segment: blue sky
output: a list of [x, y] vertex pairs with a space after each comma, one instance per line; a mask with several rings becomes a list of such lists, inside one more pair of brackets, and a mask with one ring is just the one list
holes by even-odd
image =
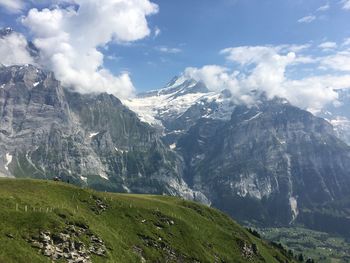
[[[96, 49], [103, 54], [103, 64], [97, 64], [96, 68], [105, 68], [115, 75], [127, 72], [137, 92], [163, 87], [173, 76], [181, 74], [189, 67], [199, 69], [208, 65], [215, 65], [222, 67], [220, 73], [225, 72], [231, 77], [236, 69], [243, 71], [248, 70], [252, 64], [259, 65], [260, 61], [249, 62], [245, 61], [237, 63], [236, 50], [224, 53], [221, 51], [226, 48], [264, 46], [272, 47], [274, 51], [262, 51], [271, 55], [277, 54], [287, 58], [287, 53], [294, 50], [291, 46], [282, 51], [281, 45], [309, 45], [302, 51], [296, 51], [305, 59], [299, 58], [298, 66], [290, 62], [282, 65], [289, 68], [282, 76], [297, 79], [316, 74], [337, 76], [344, 73], [335, 64], [341, 61], [350, 62], [350, 56], [332, 57], [349, 50], [343, 48], [350, 35], [350, 0], [344, 0], [189, 0], [152, 0], [158, 7], [154, 6], [143, 9], [149, 30], [134, 36], [129, 35], [119, 41], [106, 41]], [[43, 7], [49, 7], [54, 10], [53, 1], [47, 0], [27, 2], [20, 0], [12, 0], [19, 5], [9, 7], [10, 0], [0, 0], [0, 26], [11, 26], [28, 37], [37, 37], [43, 32], [38, 32], [34, 25], [35, 15], [24, 22], [20, 17], [29, 17], [28, 10], [36, 6], [40, 12]], [[203, 71], [192, 71], [191, 74], [201, 78], [205, 78]], [[230, 68], [231, 73], [227, 73], [225, 67]], [[114, 0], [103, 0], [104, 4]], [[149, 0], [140, 0], [140, 2], [149, 2]], [[92, 24], [91, 31], [96, 30]], [[327, 61], [319, 57], [327, 57]], [[63, 7], [62, 1], [57, 0]], [[132, 0], [137, 4], [138, 0]], [[311, 62], [305, 62], [308, 58]], [[247, 70], [243, 66], [249, 66]]]
[[[174, 1], [164, 0], [153, 1], [161, 7], [159, 13], [149, 18], [150, 26], [158, 26], [162, 33], [156, 38], [151, 37], [145, 40], [137, 42], [135, 46], [125, 47], [115, 46], [115, 54], [120, 54], [120, 60], [116, 63], [112, 61], [108, 62], [109, 67], [119, 70], [124, 68], [130, 70], [135, 86], [141, 90], [161, 87], [173, 76], [180, 73], [188, 66], [200, 67], [207, 64], [225, 64], [225, 58], [219, 55], [219, 51], [224, 48], [233, 46], [254, 45], [302, 44], [310, 42], [321, 43], [327, 41], [339, 42], [350, 35], [350, 12], [341, 9], [341, 3], [333, 3], [327, 11], [321, 12], [315, 12], [320, 7], [326, 5], [328, 1], [312, 0], [246, 0], [242, 1], [236, 0], [178, 0]], [[181, 52], [174, 54], [160, 52], [154, 49], [158, 46], [181, 49]], [[318, 18], [310, 23], [298, 23], [299, 18], [314, 14]]]

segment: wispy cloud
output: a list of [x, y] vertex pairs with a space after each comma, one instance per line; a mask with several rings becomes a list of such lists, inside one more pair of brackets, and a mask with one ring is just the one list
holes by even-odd
[[344, 38], [344, 42], [343, 40], [342, 46], [349, 46], [350, 44], [350, 37], [345, 39]]
[[303, 17], [298, 20], [298, 23], [309, 23], [313, 22], [316, 18], [317, 17], [313, 15], [309, 15], [304, 17]]
[[2, 7], [9, 12], [14, 13], [19, 13], [23, 10], [24, 6], [25, 6], [24, 1], [20, 0], [0, 0], [0, 7]]
[[161, 31], [159, 27], [155, 27], [154, 32], [154, 36], [155, 38], [159, 36], [161, 33]]
[[168, 53], [172, 54], [181, 53], [182, 51], [182, 49], [178, 48], [167, 47], [165, 46], [159, 46], [161, 47], [156, 47], [156, 51], [157, 50], [163, 53]]
[[322, 43], [318, 46], [318, 47], [322, 49], [323, 51], [327, 51], [337, 48], [337, 43], [333, 42], [324, 42]]
[[342, 8], [346, 10], [350, 10], [350, 0], [343, 0], [341, 1], [342, 7]]
[[328, 2], [327, 4], [324, 5], [319, 7], [316, 11], [319, 12], [321, 12], [329, 10], [330, 6]]

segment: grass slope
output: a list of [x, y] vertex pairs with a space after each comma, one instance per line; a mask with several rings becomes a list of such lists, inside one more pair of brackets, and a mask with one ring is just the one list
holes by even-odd
[[[38, 249], [34, 248], [26, 240], [34, 236], [38, 236], [40, 231], [50, 231], [58, 234], [70, 224], [89, 226], [89, 231], [101, 238], [105, 242], [107, 249], [106, 257], [92, 256], [92, 262], [270, 262], [292, 262], [277, 250], [249, 233], [223, 213], [201, 205], [176, 198], [162, 196], [130, 195], [97, 192], [89, 189], [82, 189], [66, 184], [48, 181], [0, 179], [0, 262], [29, 262], [50, 262], [49, 258], [42, 255]], [[96, 199], [101, 200], [108, 208], [104, 211], [99, 211]], [[257, 252], [249, 256], [249, 251], [245, 252], [247, 248], [257, 247]], [[88, 239], [82, 238], [81, 242], [88, 243]]]

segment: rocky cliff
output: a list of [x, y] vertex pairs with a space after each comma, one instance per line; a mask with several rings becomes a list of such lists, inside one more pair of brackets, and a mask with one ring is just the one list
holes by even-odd
[[[145, 94], [127, 104], [146, 120], [151, 116], [163, 126], [164, 132], [163, 140], [184, 159], [184, 178], [190, 187], [205, 194], [211, 201], [213, 205], [229, 213], [240, 220], [254, 221], [259, 224], [287, 225], [297, 222], [308, 222], [308, 226], [315, 226], [316, 218], [321, 219], [319, 206], [348, 197], [350, 193], [350, 149], [344, 141], [338, 139], [338, 134], [331, 123], [304, 110], [293, 106], [287, 101], [281, 98], [269, 99], [255, 91], [251, 92], [256, 98], [256, 103], [251, 105], [235, 105], [232, 99], [234, 95], [226, 90], [219, 92], [202, 89], [192, 90], [198, 84], [178, 78], [159, 91]], [[340, 221], [336, 219], [330, 219], [327, 213], [327, 222]], [[157, 101], [151, 109], [149, 101]], [[317, 215], [308, 213], [318, 210]], [[343, 205], [342, 212], [346, 210]]]
[[182, 196], [189, 199], [198, 199], [207, 203], [206, 199], [202, 194], [193, 192], [182, 179], [182, 166], [178, 156], [170, 149], [162, 143], [156, 130], [149, 125], [140, 121], [135, 114], [127, 108], [114, 96], [105, 94], [80, 94], [64, 89], [51, 73], [30, 65], [24, 66], [0, 67], [0, 174], [4, 176], [45, 178], [50, 179], [57, 177], [64, 181], [68, 181], [80, 185], [88, 185], [96, 189], [126, 192], [167, 194]]

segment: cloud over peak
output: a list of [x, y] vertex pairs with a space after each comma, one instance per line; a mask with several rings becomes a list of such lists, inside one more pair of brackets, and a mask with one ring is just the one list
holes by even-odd
[[[21, 17], [22, 24], [29, 29], [35, 45], [40, 51], [39, 63], [53, 71], [58, 79], [66, 86], [83, 93], [98, 92], [107, 92], [122, 98], [131, 96], [134, 92], [134, 87], [128, 73], [114, 74], [104, 67], [104, 55], [101, 49], [111, 43], [127, 43], [143, 39], [151, 34], [151, 30], [148, 25], [147, 16], [158, 13], [158, 6], [148, 0], [102, 0], [98, 1], [92, 0], [49, 0], [51, 4], [57, 4], [49, 8], [40, 9], [34, 8], [30, 10], [27, 15]], [[0, 40], [0, 63], [7, 64], [20, 64], [33, 62], [26, 52], [27, 43], [24, 36], [16, 33], [6, 37]], [[0, 0], [0, 5], [18, 10], [22, 8], [23, 2], [18, 0], [14, 1]]]
[[[280, 45], [276, 46], [246, 46], [234, 47], [223, 49], [220, 53], [225, 56], [227, 61], [231, 64], [230, 68], [217, 65], [208, 65], [201, 68], [187, 68], [184, 73], [185, 76], [205, 83], [209, 89], [218, 90], [228, 89], [232, 92], [235, 103], [254, 103], [255, 98], [251, 95], [251, 90], [258, 90], [265, 93], [270, 99], [276, 96], [285, 98], [295, 105], [307, 109], [315, 111], [322, 109], [328, 103], [336, 102], [338, 96], [334, 89], [346, 88], [350, 88], [350, 74], [345, 73], [350, 70], [340, 65], [346, 64], [350, 58], [350, 52], [347, 50], [343, 50], [330, 55], [317, 57], [309, 57], [304, 54], [310, 47], [310, 45]], [[301, 67], [306, 67], [311, 64], [313, 68], [322, 67], [338, 71], [342, 70], [344, 74], [300, 74]], [[293, 72], [297, 70], [299, 72], [298, 76], [293, 78]], [[335, 46], [333, 45], [323, 43], [323, 46]]]
[[26, 38], [22, 35], [13, 31], [12, 33], [0, 37], [0, 64], [7, 66], [17, 64], [34, 64], [34, 60], [29, 53]]

